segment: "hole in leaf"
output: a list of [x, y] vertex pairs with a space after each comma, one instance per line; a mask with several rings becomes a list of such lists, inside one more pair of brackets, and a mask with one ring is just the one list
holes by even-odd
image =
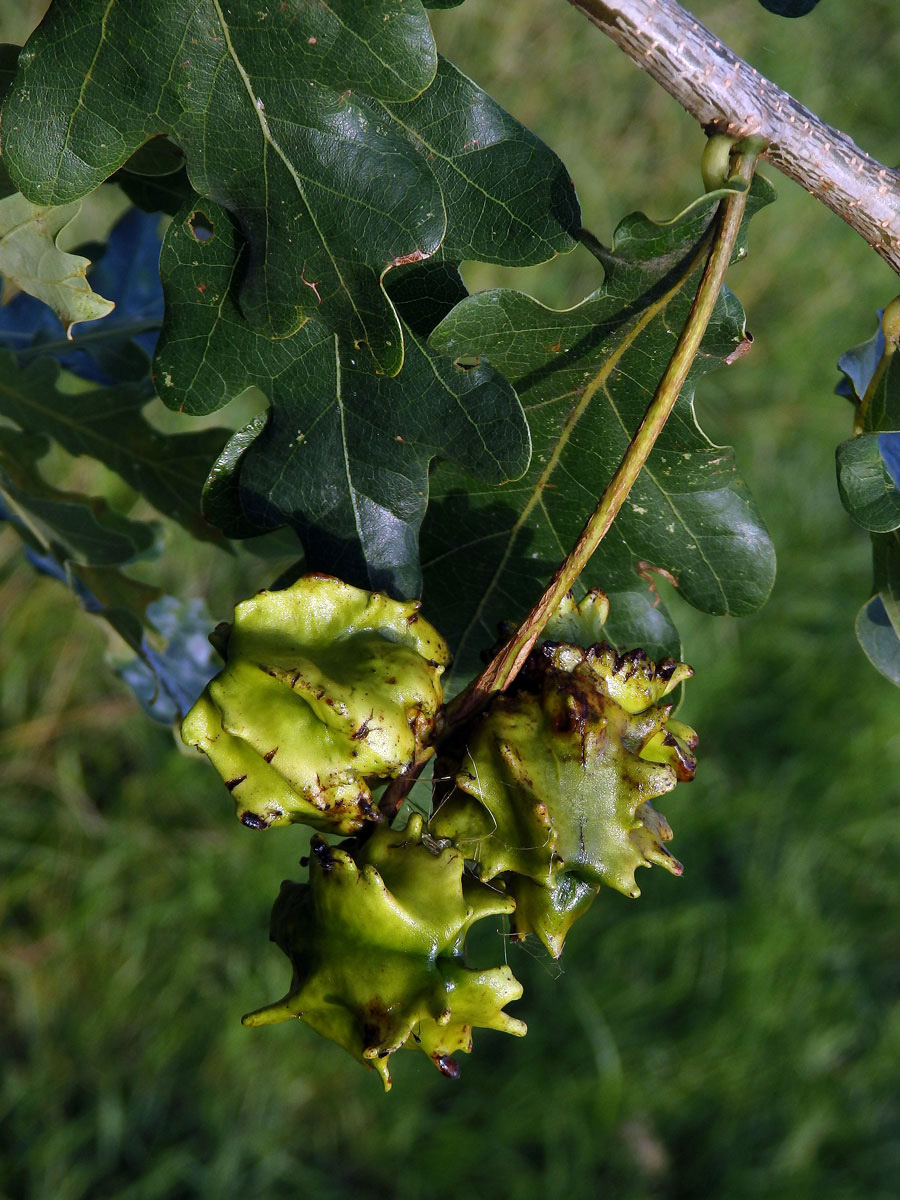
[[188, 223], [191, 230], [192, 234], [196, 241], [203, 243], [210, 241], [214, 235], [214, 226], [207, 216], [201, 211], [195, 210], [189, 219]]
[[454, 360], [454, 365], [459, 369], [465, 371], [471, 370], [479, 366], [483, 363], [483, 358], [476, 356], [469, 357], [460, 357]]

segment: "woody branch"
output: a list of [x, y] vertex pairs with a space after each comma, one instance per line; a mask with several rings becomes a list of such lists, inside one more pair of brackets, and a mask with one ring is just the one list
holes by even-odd
[[706, 130], [741, 137], [760, 134], [769, 143], [763, 157], [841, 217], [900, 274], [900, 171], [883, 165], [865, 153], [847, 135], [825, 123], [729, 49], [675, 0], [569, 0], [686, 109]]

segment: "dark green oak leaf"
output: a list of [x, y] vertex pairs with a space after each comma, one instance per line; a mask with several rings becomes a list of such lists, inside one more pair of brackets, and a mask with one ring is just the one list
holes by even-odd
[[20, 70], [4, 111], [4, 154], [13, 179], [39, 202], [58, 203], [87, 193], [123, 165], [144, 142], [164, 132], [182, 147], [194, 191], [221, 202], [238, 216], [251, 247], [241, 298], [244, 311], [257, 327], [277, 337], [293, 332], [320, 304], [301, 281], [299, 267], [319, 285], [323, 316], [369, 347], [382, 368], [392, 374], [402, 362], [402, 338], [392, 309], [379, 278], [397, 257], [435, 252], [444, 233], [445, 217], [440, 190], [427, 164], [405, 137], [375, 125], [370, 108], [355, 101], [357, 90], [376, 100], [410, 100], [430, 84], [438, 65], [426, 13], [418, 1], [302, 0], [265, 9], [247, 0], [85, 0], [77, 6], [56, 2], [20, 57]]
[[[168, 229], [160, 262], [166, 285], [167, 313], [154, 366], [157, 389], [171, 407], [198, 415], [214, 411], [251, 384], [263, 389], [271, 404], [268, 421], [234, 439], [216, 466], [215, 487], [207, 492], [207, 514], [217, 514], [231, 534], [290, 523], [303, 538], [309, 569], [325, 569], [363, 586], [388, 587], [397, 594], [414, 595], [419, 591], [418, 532], [427, 505], [429, 462], [441, 454], [490, 483], [502, 483], [526, 470], [530, 447], [527, 425], [512, 387], [486, 364], [469, 371], [428, 347], [421, 334], [407, 328], [407, 363], [394, 379], [372, 372], [370, 360], [315, 319], [290, 338], [271, 340], [253, 331], [242, 318], [231, 292], [240, 244], [226, 212], [207, 203], [201, 213], [214, 232], [207, 241], [196, 242], [191, 225], [197, 215], [186, 209]], [[447, 290], [454, 299], [464, 290], [447, 263], [419, 268], [436, 275], [434, 313], [445, 311]], [[416, 278], [409, 272], [401, 278], [400, 308], [416, 306]], [[227, 515], [236, 495], [229, 473], [239, 470], [240, 511]]]
[[146, 556], [156, 550], [157, 530], [147, 522], [131, 520], [111, 510], [102, 499], [60, 490], [47, 483], [37, 464], [50, 448], [50, 441], [42, 435], [23, 434], [8, 427], [0, 427], [0, 492], [4, 493], [11, 520], [28, 544], [40, 554], [49, 550], [62, 566], [71, 560], [97, 566], [121, 565]]
[[[147, 140], [167, 133], [184, 151], [188, 182], [198, 194], [233, 212], [250, 246], [240, 285], [240, 308], [253, 327], [271, 336], [288, 337], [313, 315], [374, 359], [378, 370], [393, 376], [403, 362], [403, 334], [383, 281], [392, 267], [433, 256], [445, 236], [450, 201], [486, 245], [493, 234], [508, 254], [534, 261], [570, 248], [579, 217], [570, 184], [556, 157], [448, 64], [439, 68], [426, 13], [419, 0], [298, 0], [263, 10], [248, 0], [83, 0], [76, 8], [57, 0], [21, 57], [18, 74], [3, 111], [3, 152], [14, 181], [34, 202], [55, 203], [81, 196], [122, 167]], [[437, 88], [429, 101], [413, 103], [434, 82]]]
[[217, 540], [221, 535], [201, 518], [199, 510], [201, 491], [211, 463], [223, 446], [228, 431], [215, 429], [172, 435], [164, 434], [150, 426], [141, 410], [152, 398], [147, 387], [132, 385], [98, 388], [72, 394], [58, 390], [59, 367], [53, 360], [40, 359], [20, 368], [11, 354], [0, 351], [0, 414], [15, 422], [23, 431], [50, 436], [72, 455], [89, 455], [109, 467], [164, 515], [180, 523], [196, 537]]
[[[498, 494], [486, 495], [448, 464], [441, 464], [432, 477], [432, 505], [423, 532], [423, 567], [429, 607], [454, 649], [458, 676], [473, 668], [478, 647], [491, 644], [501, 619], [519, 619], [542, 590], [548, 574], [565, 557], [619, 462], [650, 401], [693, 300], [706, 257], [713, 201], [701, 201], [673, 222], [659, 225], [638, 214], [625, 219], [617, 230], [613, 252], [602, 252], [607, 277], [602, 287], [575, 308], [559, 313], [514, 290], [491, 291], [467, 298], [436, 328], [430, 344], [460, 358], [484, 357], [514, 384], [530, 422], [534, 452], [529, 472]], [[686, 600], [708, 613], [751, 613], [767, 598], [775, 575], [773, 547], [736, 468], [732, 449], [713, 445], [697, 426], [692, 406], [697, 380], [739, 351], [745, 340], [743, 312], [734, 296], [724, 288], [682, 396], [625, 506], [582, 576], [583, 585], [603, 587], [612, 604], [605, 637], [620, 648], [640, 644], [651, 654], [678, 653], [678, 638], [654, 589], [653, 571], [674, 582]], [[750, 215], [772, 199], [772, 187], [758, 178], [748, 201]], [[746, 254], [744, 230], [735, 257]]]
[[441, 257], [519, 266], [541, 263], [573, 247], [581, 225], [581, 216], [572, 180], [557, 156], [447, 60], [439, 57], [438, 70], [432, 85], [415, 100], [382, 105], [426, 158], [440, 184], [447, 215], [447, 229], [440, 249]]

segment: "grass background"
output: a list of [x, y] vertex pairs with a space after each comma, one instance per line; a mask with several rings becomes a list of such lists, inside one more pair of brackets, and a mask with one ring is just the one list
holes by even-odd
[[[851, 622], [869, 587], [868, 540], [843, 514], [834, 485], [833, 448], [850, 433], [850, 408], [832, 393], [837, 353], [871, 334], [875, 313], [898, 289], [891, 272], [841, 223], [772, 171], [781, 200], [754, 220], [750, 257], [731, 276], [757, 340], [752, 354], [702, 384], [699, 419], [713, 438], [733, 443], [771, 528], [781, 565], [769, 606], [741, 623], [696, 615], [671, 597], [695, 674], [680, 714], [702, 733], [701, 771], [666, 802], [685, 878], [645, 871], [639, 902], [605, 894], [572, 933], [559, 967], [527, 948], [509, 947], [509, 961], [527, 991], [513, 1011], [531, 1026], [524, 1042], [481, 1031], [458, 1084], [443, 1080], [422, 1055], [397, 1055], [391, 1095], [340, 1051], [300, 1025], [244, 1031], [239, 1014], [284, 993], [289, 967], [266, 939], [268, 911], [282, 877], [296, 877], [305, 839], [300, 829], [260, 837], [240, 828], [214, 773], [179, 752], [171, 733], [146, 721], [102, 661], [114, 642], [60, 587], [26, 568], [13, 534], [0, 531], [0, 1042], [0, 1195], [41, 1200], [322, 1197], [547, 1197], [894, 1200], [900, 1168], [900, 904], [900, 695], [872, 670], [856, 647]], [[702, 136], [690, 120], [562, 0], [472, 0], [435, 18], [442, 50], [557, 149], [576, 180], [589, 227], [606, 242], [627, 210], [670, 217], [697, 193]], [[728, 44], [886, 162], [895, 162], [900, 23], [894, 0], [869, 0], [864, 9], [827, 0], [803, 21], [780, 21], [751, 0], [693, 6]], [[175, 540], [160, 567], [169, 591], [206, 595], [216, 619], [263, 580], [249, 556], [237, 566]], [[537, 270], [468, 269], [472, 288], [511, 280], [553, 304], [572, 304], [597, 285], [596, 263], [579, 253]], [[38, 4], [0, 2], [0, 38], [17, 41]]]

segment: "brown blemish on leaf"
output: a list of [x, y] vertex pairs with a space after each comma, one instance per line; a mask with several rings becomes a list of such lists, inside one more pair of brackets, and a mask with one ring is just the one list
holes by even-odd
[[390, 267], [395, 267], [423, 261], [429, 258], [429, 254], [419, 249], [416, 249], [409, 254], [394, 258], [391, 262]]
[[635, 564], [636, 573], [648, 583], [655, 598], [653, 604], [654, 608], [658, 607], [661, 598], [655, 581], [652, 577], [654, 573], [660, 575], [670, 583], [673, 587], [678, 588], [679, 584], [678, 578], [671, 572], [664, 568], [643, 560], [638, 560]]
[[731, 365], [750, 351], [754, 341], [753, 335], [747, 332], [742, 340], [735, 348], [724, 360], [725, 365]]

